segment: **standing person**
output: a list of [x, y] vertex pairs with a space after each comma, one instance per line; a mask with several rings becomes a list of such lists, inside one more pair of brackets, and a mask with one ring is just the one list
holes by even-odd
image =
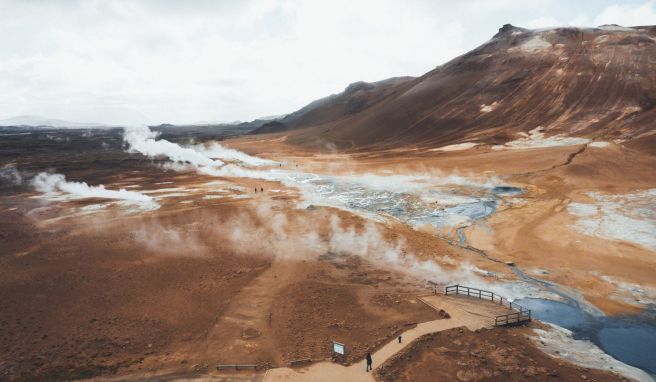
[[263, 192], [263, 188], [261, 188], [260, 191]]
[[366, 355], [366, 364], [367, 364], [366, 368], [366, 372], [372, 370], [372, 358], [370, 352], [367, 352]]
[[398, 337], [398, 343], [400, 344], [402, 341], [402, 337], [400, 334]]

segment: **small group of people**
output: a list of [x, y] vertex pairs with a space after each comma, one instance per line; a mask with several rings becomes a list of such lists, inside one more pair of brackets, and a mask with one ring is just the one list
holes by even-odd
[[[258, 192], [258, 188], [256, 187], [254, 189], [256, 194]], [[260, 192], [263, 192], [263, 187], [261, 187], [260, 190]]]

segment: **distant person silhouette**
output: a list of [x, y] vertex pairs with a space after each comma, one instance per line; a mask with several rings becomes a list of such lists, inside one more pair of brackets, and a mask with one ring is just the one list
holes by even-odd
[[255, 193], [257, 193], [257, 187], [255, 187]]
[[260, 191], [263, 192], [263, 188], [262, 187]]
[[367, 364], [366, 368], [366, 372], [372, 370], [372, 358], [370, 352], [367, 352], [366, 355], [366, 364]]
[[400, 334], [398, 337], [398, 343], [400, 344], [402, 341], [402, 337]]

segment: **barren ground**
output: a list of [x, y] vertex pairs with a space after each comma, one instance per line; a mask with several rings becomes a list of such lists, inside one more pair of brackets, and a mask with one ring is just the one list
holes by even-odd
[[[0, 379], [19, 380], [134, 376], [165, 372], [174, 375], [208, 375], [218, 363], [256, 364], [262, 367], [284, 366], [297, 359], [329, 359], [332, 339], [349, 344], [351, 363], [418, 323], [439, 319], [435, 311], [416, 301], [418, 296], [428, 292], [426, 281], [397, 268], [346, 253], [325, 251], [332, 219], [339, 218], [339, 226], [359, 234], [368, 229], [366, 217], [328, 207], [297, 209], [298, 191], [275, 182], [244, 178], [232, 179], [166, 170], [161, 164], [115, 148], [107, 150], [62, 152], [25, 146], [22, 156], [11, 155], [13, 165], [32, 174], [53, 168], [70, 178], [115, 189], [136, 185], [138, 190], [171, 195], [159, 198], [160, 209], [138, 213], [114, 204], [97, 213], [81, 213], [104, 200], [93, 199], [46, 201], [28, 185], [1, 188], [0, 203]], [[656, 263], [652, 251], [626, 242], [589, 237], [567, 228], [572, 221], [564, 205], [589, 190], [621, 193], [656, 185], [653, 169], [656, 160], [622, 147], [584, 150], [572, 164], [561, 166], [576, 147], [496, 152], [476, 149], [454, 155], [419, 150], [352, 154], [320, 154], [295, 151], [278, 140], [269, 141], [265, 138], [232, 140], [230, 145], [264, 157], [285, 161], [285, 168], [336, 174], [439, 172], [498, 175], [508, 183], [526, 188], [530, 204], [501, 210], [487, 221], [492, 233], [475, 226], [465, 231], [468, 241], [494, 257], [530, 268], [548, 269], [546, 278], [579, 290], [590, 301], [609, 313], [638, 311], [638, 305], [604, 297], [611, 286], [589, 272], [593, 271], [629, 282], [652, 285]], [[520, 335], [505, 337], [505, 331], [461, 332], [457, 330], [428, 337], [422, 341], [432, 347], [391, 363], [382, 375], [417, 380], [443, 371], [450, 378], [468, 376], [470, 366], [488, 361], [515, 381], [527, 373], [540, 377], [555, 373], [562, 378], [584, 374], [598, 380], [611, 380], [610, 376], [580, 369], [544, 356]], [[414, 253], [419, 259], [437, 261], [447, 270], [455, 268], [444, 257], [478, 266], [502, 278], [514, 277], [508, 267], [448, 242], [429, 230], [416, 230], [390, 220], [373, 223], [384, 241], [403, 241], [405, 251]], [[525, 360], [528, 366], [518, 368], [509, 357], [481, 358], [469, 353], [485, 353], [502, 344], [504, 352]], [[214, 181], [224, 182], [237, 189], [231, 196], [204, 197], [215, 191]], [[440, 365], [437, 370], [410, 366], [421, 364]], [[191, 190], [179, 196], [166, 188]], [[237, 378], [259, 378], [244, 371]]]
[[472, 331], [466, 328], [458, 328], [423, 336], [376, 370], [376, 376], [379, 381], [392, 382], [417, 382], [443, 380], [472, 381], [549, 381], [560, 380], [621, 381], [623, 378], [610, 374], [566, 364], [543, 353], [532, 345], [530, 340], [526, 338], [528, 332], [525, 328], [493, 329], [483, 329]]

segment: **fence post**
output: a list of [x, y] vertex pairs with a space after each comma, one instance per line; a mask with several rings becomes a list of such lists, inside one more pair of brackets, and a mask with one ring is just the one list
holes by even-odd
[[481, 291], [479, 288], [479, 299], [481, 299]]
[[513, 302], [511, 300], [510, 302], [510, 308], [512, 311], [512, 306]]

